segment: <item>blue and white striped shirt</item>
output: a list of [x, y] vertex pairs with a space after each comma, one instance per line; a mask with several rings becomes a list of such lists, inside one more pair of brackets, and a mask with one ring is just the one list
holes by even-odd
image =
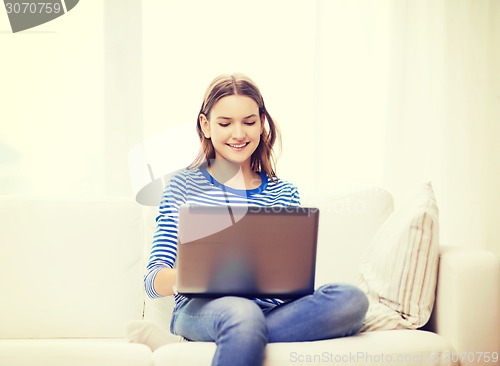
[[[262, 184], [253, 190], [239, 190], [228, 187], [215, 180], [207, 171], [205, 166], [198, 168], [188, 168], [178, 171], [166, 186], [159, 210], [159, 214], [156, 219], [157, 227], [154, 235], [152, 247], [144, 278], [145, 289], [149, 297], [154, 298], [161, 297], [154, 289], [154, 278], [162, 268], [173, 268], [176, 260], [178, 239], [178, 213], [180, 205], [211, 205], [216, 206], [229, 205], [278, 206], [300, 206], [299, 192], [293, 184], [282, 180], [273, 181], [264, 172], [260, 173]], [[259, 300], [275, 304], [282, 304], [283, 300], [266, 298]], [[175, 298], [176, 303], [184, 297], [176, 293]]]

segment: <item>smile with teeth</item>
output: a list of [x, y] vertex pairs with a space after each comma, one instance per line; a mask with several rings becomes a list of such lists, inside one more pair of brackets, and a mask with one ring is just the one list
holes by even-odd
[[229, 146], [234, 149], [241, 149], [245, 147], [245, 146], [249, 144], [249, 142], [245, 142], [247, 143], [235, 144], [226, 144]]

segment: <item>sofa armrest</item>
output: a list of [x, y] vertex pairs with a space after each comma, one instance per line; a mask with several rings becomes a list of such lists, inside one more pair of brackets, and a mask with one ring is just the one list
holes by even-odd
[[442, 247], [440, 256], [438, 284], [434, 309], [431, 321], [433, 330], [448, 340], [456, 352], [453, 356], [460, 359], [460, 365], [500, 365], [498, 359], [500, 348], [500, 281], [499, 260], [495, 254], [487, 251], [461, 248], [457, 247]]

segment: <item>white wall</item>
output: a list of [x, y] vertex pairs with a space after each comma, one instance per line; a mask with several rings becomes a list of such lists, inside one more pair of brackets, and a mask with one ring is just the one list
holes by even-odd
[[499, 2], [491, 0], [384, 1], [284, 0], [248, 2], [214, 1], [107, 0], [103, 2], [82, 1], [66, 15], [35, 29], [15, 34], [10, 33], [6, 14], [0, 11], [0, 194], [88, 197], [98, 195], [132, 195], [126, 163], [130, 149], [140, 141], [181, 123], [194, 123], [206, 86], [217, 73], [245, 72], [260, 85], [271, 113], [283, 129], [283, 152], [278, 167], [279, 175], [298, 184], [305, 199], [319, 193], [355, 189], [359, 186], [377, 184], [387, 187], [400, 201], [413, 183], [429, 179], [433, 182], [441, 212], [442, 243], [487, 248], [500, 255], [500, 231], [496, 230], [500, 204], [500, 99]]
[[102, 156], [105, 146], [102, 130], [104, 125], [104, 107], [103, 38], [102, 5], [95, 2], [82, 2], [73, 11], [51, 22], [28, 31], [11, 34], [6, 12], [0, 11], [0, 46], [1, 50], [0, 65], [0, 193], [5, 194], [53, 195], [78, 195], [91, 191], [102, 193], [104, 166]]
[[175, 1], [149, 0], [143, 2], [144, 20], [143, 42], [144, 70], [144, 134], [147, 138], [173, 126], [189, 122], [194, 128], [205, 90], [214, 77], [223, 73], [243, 72], [253, 79], [259, 86], [264, 96], [268, 110], [281, 127], [283, 136], [283, 153], [278, 166], [278, 173], [304, 186], [313, 184], [314, 157], [311, 148], [314, 144], [315, 128], [314, 100], [315, 26], [316, 9], [314, 2], [277, 0], [273, 1], [258, 0], [246, 3], [227, 0], [223, 1]]
[[136, 1], [107, 0], [106, 2], [82, 1], [71, 11], [53, 21], [27, 31], [11, 34], [6, 13], [0, 11], [0, 46], [2, 50], [0, 73], [0, 194], [81, 198], [97, 196], [131, 195], [126, 155], [142, 133], [142, 107], [141, 4]]

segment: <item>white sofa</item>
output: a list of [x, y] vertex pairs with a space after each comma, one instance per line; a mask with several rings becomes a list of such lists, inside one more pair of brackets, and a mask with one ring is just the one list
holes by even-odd
[[[146, 345], [130, 343], [125, 340], [125, 327], [128, 322], [144, 318], [168, 329], [172, 303], [172, 298], [152, 300], [145, 297], [142, 285], [142, 278], [151, 240], [156, 209], [144, 208], [132, 201], [124, 199], [79, 201], [49, 200], [3, 197], [0, 204], [0, 366], [96, 366], [209, 365], [215, 349], [214, 343], [179, 342], [179, 337], [172, 336], [171, 342], [153, 352]], [[268, 344], [265, 365], [457, 365], [459, 358], [462, 365], [499, 365], [498, 356], [500, 345], [499, 299], [500, 281], [498, 258], [490, 252], [452, 247], [441, 247], [437, 294], [433, 315], [425, 330], [397, 330], [366, 332], [353, 337], [313, 342]], [[379, 189], [370, 189], [344, 195], [305, 202], [319, 206], [321, 210], [317, 271], [317, 286], [327, 282], [356, 282], [359, 261], [371, 238], [393, 210], [393, 202], [389, 193]]]

